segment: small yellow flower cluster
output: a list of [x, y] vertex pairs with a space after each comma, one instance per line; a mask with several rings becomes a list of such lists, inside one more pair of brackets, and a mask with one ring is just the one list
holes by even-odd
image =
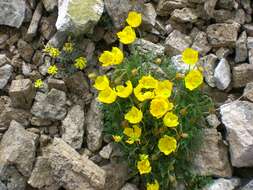
[[67, 53], [72, 53], [73, 51], [73, 46], [74, 46], [72, 42], [66, 42], [63, 47], [63, 51]]
[[52, 58], [56, 58], [59, 57], [60, 53], [59, 49], [54, 47], [50, 45], [47, 45], [44, 49], [43, 51], [49, 54]]
[[43, 83], [42, 79], [37, 79], [34, 84], [34, 87], [37, 88], [42, 88], [43, 87]]
[[86, 58], [82, 57], [80, 57], [76, 59], [75, 60], [74, 66], [78, 69], [83, 70], [86, 66], [87, 62]]
[[52, 75], [56, 75], [58, 73], [58, 69], [56, 65], [51, 65], [48, 69], [48, 74]]

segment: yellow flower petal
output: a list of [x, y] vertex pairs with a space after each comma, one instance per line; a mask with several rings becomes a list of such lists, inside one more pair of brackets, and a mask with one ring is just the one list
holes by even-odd
[[191, 90], [191, 91], [200, 86], [203, 82], [203, 77], [202, 73], [198, 70], [193, 70], [191, 71], [186, 75], [185, 80], [185, 85], [187, 89]]
[[153, 116], [157, 118], [161, 118], [165, 113], [171, 110], [172, 110], [173, 106], [174, 105], [167, 100], [168, 99], [162, 98], [156, 98], [152, 100], [150, 104], [150, 112]]
[[169, 98], [171, 96], [173, 85], [173, 83], [168, 80], [163, 80], [165, 81], [159, 81], [156, 89], [155, 90], [155, 95], [158, 97]]
[[132, 27], [136, 27], [140, 26], [141, 22], [142, 22], [142, 18], [141, 14], [134, 11], [130, 11], [132, 12], [129, 12], [128, 17], [126, 20], [128, 24]]
[[115, 101], [117, 97], [116, 92], [109, 87], [107, 87], [107, 88], [99, 92], [98, 96], [98, 100], [103, 103], [110, 104], [114, 102], [115, 102]]
[[48, 70], [48, 74], [53, 75], [57, 74], [58, 73], [58, 69], [56, 65], [53, 65], [49, 67]]
[[121, 64], [124, 58], [124, 55], [122, 51], [118, 47], [114, 47], [112, 48], [113, 60], [113, 64], [116, 65]]
[[139, 171], [139, 172], [141, 175], [150, 173], [152, 168], [151, 167], [150, 163], [148, 159], [143, 159], [145, 160], [141, 160], [137, 162], [137, 167]]
[[41, 88], [43, 85], [43, 81], [41, 79], [37, 79], [34, 84], [35, 88]]
[[162, 152], [166, 155], [168, 155], [175, 151], [177, 147], [177, 142], [175, 138], [174, 137], [170, 137], [170, 136], [165, 135], [161, 138], [160, 139], [158, 143], [158, 147], [161, 152]]
[[159, 190], [159, 184], [157, 180], [155, 180], [154, 183], [147, 183], [147, 190]]
[[126, 98], [131, 95], [132, 91], [133, 91], [133, 87], [131, 81], [128, 80], [126, 83], [126, 87], [125, 87], [122, 85], [120, 85], [116, 86], [117, 97], [118, 96], [122, 98]]
[[114, 135], [112, 136], [114, 141], [118, 143], [119, 142], [122, 140], [122, 136], [116, 135]]
[[143, 115], [144, 114], [140, 111], [142, 110], [137, 109], [134, 105], [129, 111], [129, 112], [125, 114], [125, 119], [129, 121], [130, 123], [135, 124], [139, 123], [142, 119]]
[[113, 53], [109, 51], [105, 51], [100, 55], [99, 60], [99, 62], [103, 63], [102, 64], [102, 66], [109, 66], [113, 65], [114, 59]]
[[157, 88], [158, 82], [156, 79], [149, 75], [150, 76], [144, 76], [139, 80], [139, 84], [143, 86], [141, 87], [148, 89], [153, 88]]
[[109, 80], [106, 75], [102, 75], [104, 76], [98, 76], [95, 81], [95, 84], [93, 86], [98, 90], [103, 90], [109, 87]]
[[198, 51], [195, 50], [191, 48], [187, 48], [183, 51], [182, 56], [182, 61], [187, 64], [193, 65], [197, 63], [199, 58]]
[[126, 44], [130, 44], [134, 42], [136, 38], [136, 36], [135, 32], [133, 28], [129, 26], [126, 26], [123, 30], [117, 33], [117, 35], [121, 43]]
[[86, 66], [87, 62], [86, 58], [82, 57], [80, 57], [76, 59], [75, 60], [74, 66], [78, 69], [83, 70]]
[[174, 114], [170, 112], [169, 112], [164, 116], [163, 121], [164, 125], [168, 127], [175, 127], [179, 124], [177, 115]]
[[137, 85], [134, 89], [134, 94], [137, 99], [142, 102], [143, 101], [154, 98], [154, 92], [152, 91], [148, 91], [142, 92], [143, 88], [144, 89], [142, 85], [138, 84], [140, 85]]

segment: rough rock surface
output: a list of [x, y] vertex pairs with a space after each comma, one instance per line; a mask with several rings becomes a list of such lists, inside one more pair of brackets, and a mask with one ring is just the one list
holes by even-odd
[[221, 114], [222, 121], [226, 128], [228, 133], [227, 139], [229, 143], [231, 162], [234, 167], [242, 167], [253, 166], [253, 136], [252, 138], [253, 130], [253, 103], [245, 101], [236, 101], [236, 102], [223, 105], [220, 110]]
[[4, 64], [1, 68], [0, 66], [0, 90], [4, 88], [7, 84], [10, 79], [12, 74], [13, 68], [11, 65], [7, 64], [5, 66]]
[[236, 178], [228, 179], [226, 179], [221, 178], [216, 180], [212, 183], [214, 184], [209, 185], [202, 190], [236, 190], [237, 188], [240, 184], [240, 179]]
[[244, 89], [243, 96], [252, 102], [253, 102], [253, 82], [249, 82], [251, 83], [248, 83]]
[[225, 90], [229, 85], [231, 81], [231, 71], [230, 66], [227, 60], [223, 58], [220, 61], [215, 69], [214, 74], [214, 78], [217, 88], [221, 90]]
[[249, 64], [245, 63], [246, 64], [241, 64], [234, 67], [233, 67], [232, 71], [233, 85], [234, 88], [237, 88], [246, 86], [247, 83], [252, 82], [253, 82], [253, 64]]

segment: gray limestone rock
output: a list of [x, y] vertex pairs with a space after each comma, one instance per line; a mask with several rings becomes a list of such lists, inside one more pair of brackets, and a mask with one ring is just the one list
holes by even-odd
[[225, 59], [221, 59], [216, 68], [215, 69], [214, 73], [214, 77], [216, 84], [217, 88], [221, 90], [225, 90], [229, 85], [231, 81], [231, 73], [230, 66], [227, 60]]

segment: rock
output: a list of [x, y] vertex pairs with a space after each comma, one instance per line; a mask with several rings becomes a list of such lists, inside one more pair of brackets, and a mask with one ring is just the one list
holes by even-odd
[[76, 94], [82, 97], [87, 95], [89, 92], [89, 85], [86, 78], [85, 78], [83, 73], [81, 72], [76, 72], [76, 73], [69, 77], [65, 79], [65, 83], [69, 92]]
[[[231, 21], [235, 21], [235, 12], [233, 12], [226, 10], [217, 10], [215, 11], [214, 11], [213, 15], [213, 19], [218, 23], [231, 23]], [[237, 24], [239, 24], [238, 22]]]
[[43, 157], [38, 157], [35, 165], [31, 175], [28, 181], [28, 184], [35, 188], [53, 190], [57, 190], [59, 189], [59, 185], [56, 182], [53, 177], [52, 170], [50, 163], [47, 158]]
[[129, 183], [127, 183], [120, 189], [123, 190], [138, 190], [137, 186], [133, 184]]
[[6, 86], [12, 75], [13, 67], [11, 65], [7, 64], [1, 67], [0, 68], [0, 90], [4, 89], [5, 85]]
[[87, 33], [91, 33], [92, 32], [94, 27], [99, 20], [104, 10], [104, 4], [102, 0], [85, 0], [87, 1], [79, 0], [60, 0], [58, 6], [58, 17], [56, 22], [56, 26], [57, 30], [64, 32], [70, 32], [75, 35]]
[[5, 25], [18, 28], [21, 26], [25, 18], [26, 5], [24, 0], [17, 1], [15, 0], [3, 0], [5, 1], [0, 1], [0, 10], [2, 10], [0, 14], [0, 25]]
[[175, 30], [166, 38], [165, 45], [165, 52], [170, 56], [172, 56], [180, 54], [187, 48], [191, 46], [192, 42], [192, 41], [191, 37], [187, 36], [184, 34], [176, 30]]
[[27, 62], [30, 62], [34, 53], [34, 50], [32, 46], [25, 41], [21, 39], [19, 40], [17, 45], [20, 56]]
[[240, 184], [240, 179], [236, 178], [229, 179], [219, 178], [221, 179], [214, 180], [214, 182], [206, 187], [201, 190], [236, 190], [237, 188]]
[[248, 36], [249, 36], [253, 37], [253, 24], [247, 24], [243, 25], [243, 27], [246, 31]]
[[146, 53], [151, 53], [157, 56], [160, 56], [164, 55], [164, 51], [165, 49], [162, 45], [156, 44], [153, 43], [144, 39], [137, 39], [133, 44], [136, 48], [137, 49], [141, 51], [139, 52]]
[[42, 2], [44, 6], [44, 8], [45, 8], [47, 12], [51, 12], [54, 11], [55, 8], [57, 8], [58, 2], [57, 0], [42, 0]]
[[220, 60], [223, 58], [227, 58], [229, 54], [230, 55], [232, 53], [230, 49], [222, 47], [218, 49], [215, 54], [216, 54], [217, 58]]
[[25, 190], [26, 188], [26, 181], [25, 177], [20, 174], [14, 166], [10, 166], [6, 168], [1, 168], [0, 166], [0, 181], [4, 182], [4, 183], [7, 188], [7, 190]]
[[244, 89], [243, 96], [244, 97], [251, 101], [252, 103], [253, 101], [253, 82], [249, 82], [251, 83], [248, 83]]
[[249, 64], [245, 63], [237, 66], [233, 67], [232, 71], [233, 81], [233, 86], [234, 88], [238, 88], [246, 86], [247, 83], [252, 82], [253, 82], [253, 64]]
[[210, 54], [200, 59], [200, 64], [204, 69], [204, 76], [205, 80], [209, 86], [214, 87], [216, 86], [215, 77], [214, 78], [215, 69], [217, 65], [217, 60], [218, 60], [216, 56], [214, 54]]
[[30, 79], [22, 79], [18, 80], [13, 80], [10, 87], [9, 92], [10, 97], [12, 102], [12, 106], [16, 108], [30, 109], [29, 108], [31, 107], [33, 100], [33, 99], [35, 96], [35, 89]]
[[198, 15], [196, 10], [189, 8], [184, 8], [182, 9], [175, 9], [171, 14], [171, 19], [177, 21], [175, 22], [187, 23], [185, 22], [195, 23], [197, 20], [199, 16], [200, 15]]
[[74, 106], [73, 106], [64, 120], [63, 119], [62, 126], [63, 131], [62, 134], [62, 139], [70, 145], [75, 149], [80, 149], [82, 145], [83, 141], [84, 129], [84, 110], [78, 105]]
[[234, 167], [248, 167], [253, 166], [253, 137], [252, 138], [253, 130], [253, 103], [245, 101], [235, 101], [237, 102], [225, 104], [221, 106], [220, 110], [222, 118], [222, 122], [225, 126], [228, 132], [227, 139], [229, 143], [231, 162]]
[[236, 43], [236, 53], [235, 62], [237, 63], [246, 61], [248, 55], [247, 42], [247, 36], [246, 32], [243, 32], [238, 39]]
[[48, 159], [51, 168], [52, 168], [51, 172], [54, 177], [55, 181], [60, 184], [65, 189], [69, 190], [67, 189], [84, 190], [84, 189], [91, 190], [100, 190], [104, 189], [105, 184], [106, 180], [106, 174], [104, 170], [85, 157], [81, 157], [81, 155], [77, 153], [74, 149], [62, 140], [58, 138], [54, 138], [53, 143], [43, 149], [43, 156]]
[[221, 90], [225, 90], [229, 85], [231, 81], [231, 75], [230, 66], [226, 59], [221, 59], [216, 68], [215, 69], [214, 74], [214, 78], [217, 88]]
[[30, 76], [32, 71], [32, 65], [31, 64], [27, 64], [24, 62], [22, 62], [22, 74], [25, 76]]
[[217, 128], [221, 123], [218, 118], [215, 114], [211, 114], [207, 116], [206, 119], [209, 125], [214, 128]]
[[219, 0], [217, 3], [217, 7], [220, 9], [226, 9], [231, 11], [232, 9], [236, 7], [236, 1], [234, 0]]
[[251, 49], [248, 51], [249, 63], [249, 64], [253, 64], [253, 49]]
[[248, 37], [247, 40], [247, 45], [248, 49], [253, 49], [253, 37]]
[[215, 11], [215, 7], [218, 0], [206, 0], [204, 4], [204, 8], [205, 12], [209, 15], [207, 16], [213, 17], [213, 15]]
[[253, 180], [252, 180], [244, 186], [241, 190], [252, 190], [253, 188]]
[[241, 4], [244, 9], [247, 13], [248, 14], [252, 14], [251, 1], [249, 0], [241, 0]]
[[217, 132], [218, 131], [214, 128], [209, 128], [211, 129], [205, 129], [204, 132], [204, 138], [200, 149], [196, 154], [194, 160], [194, 170], [198, 175], [202, 175], [209, 176], [230, 177], [232, 176], [232, 170], [229, 162], [228, 155], [228, 150], [222, 140], [221, 134]]
[[125, 23], [125, 19], [127, 18], [128, 13], [131, 9], [132, 8], [131, 1], [129, 0], [104, 0], [105, 7], [107, 12], [111, 18], [115, 27], [119, 29], [119, 28], [123, 27]]
[[[40, 29], [39, 27], [40, 32], [45, 39], [50, 40], [55, 33], [56, 33], [56, 29], [55, 25], [56, 19], [54, 15], [52, 16], [46, 17], [42, 17], [41, 21], [40, 22]], [[64, 42], [63, 40], [62, 44]]]
[[240, 23], [238, 24], [244, 25], [246, 21], [246, 15], [244, 10], [242, 9], [238, 9], [235, 14], [235, 19], [234, 17], [235, 22]]
[[213, 47], [226, 47], [226, 46], [230, 47], [234, 47], [237, 39], [239, 27], [239, 25], [234, 23], [232, 24], [221, 23], [219, 24], [213, 24], [208, 26], [207, 29], [207, 34], [209, 42]]
[[42, 16], [43, 11], [43, 7], [41, 2], [39, 3], [38, 4], [33, 14], [32, 20], [29, 27], [27, 31], [26, 38], [28, 39], [32, 39], [37, 33], [39, 22]]
[[0, 168], [8, 167], [14, 165], [17, 169], [23, 176], [28, 177], [31, 175], [32, 170], [35, 159], [36, 149], [36, 145], [38, 140], [38, 136], [32, 133], [26, 131], [20, 124], [15, 121], [12, 121], [8, 130], [4, 135], [2, 138], [0, 146]]
[[[173, 64], [177, 71], [178, 71], [182, 73], [186, 73], [189, 69], [189, 65], [185, 64], [182, 60], [182, 55], [177, 55], [172, 57], [171, 58], [171, 63]], [[194, 66], [190, 66], [190, 69], [194, 68], [192, 67]]]
[[103, 116], [101, 111], [99, 107], [99, 103], [95, 100], [92, 100], [90, 108], [87, 114], [86, 120], [87, 140], [87, 145], [89, 149], [90, 150], [94, 152], [100, 149], [102, 145], [102, 141], [103, 123]]
[[31, 112], [33, 115], [42, 119], [57, 120], [62, 120], [65, 116], [67, 112], [66, 107], [66, 96], [65, 92], [54, 89], [51, 89], [49, 93], [47, 94], [37, 93], [35, 100], [36, 100], [32, 107]]
[[211, 50], [211, 46], [209, 44], [207, 40], [207, 36], [206, 33], [200, 31], [200, 33], [199, 31], [196, 37], [195, 36], [194, 42], [192, 46], [192, 48], [198, 51], [201, 55], [205, 55]]
[[31, 116], [30, 112], [22, 109], [17, 109], [12, 107], [10, 98], [6, 96], [1, 96], [0, 99], [0, 128], [5, 128], [6, 130], [9, 126], [11, 121], [14, 120], [26, 127], [28, 126], [30, 122], [29, 121], [31, 117]]
[[122, 164], [109, 164], [102, 167], [106, 172], [106, 182], [105, 189], [108, 190], [117, 190], [121, 188], [125, 183], [127, 179], [128, 175], [128, 166], [124, 163], [120, 163]]
[[157, 6], [157, 14], [161, 16], [169, 16], [173, 10], [177, 9], [181, 9], [182, 8], [187, 7], [188, 3], [188, 0], [160, 0]]
[[54, 88], [58, 90], [65, 91], [67, 90], [65, 83], [63, 80], [53, 79], [55, 78], [49, 78], [48, 81], [48, 86], [49, 90], [53, 89]]
[[142, 17], [143, 21], [141, 25], [144, 28], [148, 30], [150, 30], [154, 27], [156, 23], [156, 19], [157, 15], [156, 11], [154, 7], [151, 3], [148, 3], [144, 4], [143, 16]]
[[7, 58], [6, 54], [0, 54], [0, 67], [1, 67], [6, 64], [10, 63], [10, 61], [8, 57]]
[[113, 143], [110, 143], [108, 144], [102, 148], [102, 149], [99, 153], [100, 156], [105, 159], [110, 159], [111, 154], [113, 150]]
[[67, 38], [67, 34], [64, 32], [57, 31], [49, 41], [48, 44], [52, 45], [54, 47], [58, 47], [58, 48], [63, 46], [63, 45]]
[[0, 34], [0, 49], [4, 49], [6, 47], [9, 36], [10, 35], [4, 34]]
[[0, 180], [0, 189], [3, 190], [8, 190], [6, 186], [5, 187], [5, 183], [4, 185]]

